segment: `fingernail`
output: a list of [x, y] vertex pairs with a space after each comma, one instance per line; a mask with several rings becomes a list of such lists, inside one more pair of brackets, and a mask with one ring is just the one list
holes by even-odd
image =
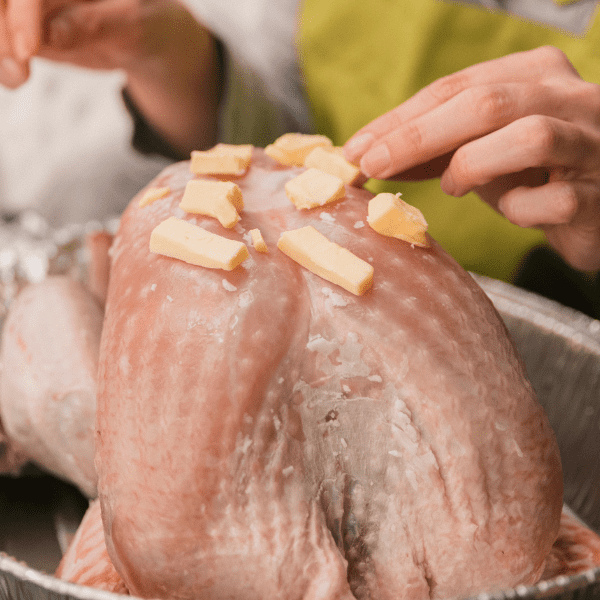
[[0, 68], [10, 77], [13, 83], [19, 82], [25, 79], [25, 72], [23, 68], [17, 61], [10, 57], [6, 57], [1, 60], [0, 64]]
[[390, 166], [391, 160], [390, 152], [385, 144], [380, 144], [371, 149], [361, 158], [360, 165], [361, 169], [364, 174], [369, 177], [375, 177], [382, 173], [386, 169]]
[[447, 169], [442, 175], [440, 179], [440, 186], [444, 194], [452, 196], [455, 195], [455, 185], [450, 173]]
[[350, 139], [344, 146], [344, 151], [346, 158], [350, 161], [354, 161], [360, 158], [372, 144], [376, 137], [369, 133], [364, 133]]
[[501, 197], [497, 204], [497, 209], [500, 214], [506, 217], [507, 203], [507, 199], [506, 201], [505, 197]]
[[13, 38], [13, 49], [16, 57], [19, 61], [24, 62], [31, 58], [32, 53], [33, 53], [30, 42], [28, 38], [23, 32], [17, 31]]

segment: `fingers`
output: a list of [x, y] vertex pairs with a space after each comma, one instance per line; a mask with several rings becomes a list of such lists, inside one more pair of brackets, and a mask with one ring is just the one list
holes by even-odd
[[7, 19], [10, 30], [12, 49], [16, 60], [22, 63], [26, 62], [36, 53], [40, 43], [41, 33], [42, 9], [42, 0], [13, 0], [8, 3], [6, 13]]
[[40, 44], [42, 13], [42, 0], [12, 0], [4, 2], [0, 12], [0, 83], [8, 87], [14, 88], [25, 82], [29, 74], [29, 68], [28, 63], [30, 59], [37, 51]]
[[20, 63], [14, 58], [11, 43], [11, 34], [9, 24], [4, 9], [0, 8], [0, 84], [6, 87], [15, 88], [25, 82], [28, 76], [28, 68], [26, 64]]
[[119, 53], [129, 44], [131, 35], [126, 33], [141, 19], [139, 2], [131, 0], [97, 0], [93, 1], [74, 2], [65, 6], [62, 10], [55, 11], [47, 26], [45, 45], [40, 52], [42, 56], [57, 60], [66, 60], [94, 68], [107, 68], [122, 67], [118, 62]]
[[547, 76], [550, 69], [568, 76], [578, 77], [577, 73], [563, 53], [558, 49], [551, 47], [542, 47], [529, 51], [511, 54], [494, 60], [474, 65], [458, 72], [439, 79], [424, 88], [399, 106], [379, 117], [361, 129], [348, 140], [344, 147], [346, 158], [356, 164], [375, 142], [409, 121], [426, 114], [468, 89], [474, 87], [507, 83], [529, 82]]
[[512, 189], [502, 196], [498, 203], [498, 210], [511, 222], [522, 227], [539, 227], [551, 225], [569, 225], [580, 210], [580, 205], [583, 193], [587, 191], [587, 187], [579, 182], [557, 181], [537, 187], [519, 187]]
[[366, 176], [384, 179], [420, 179], [437, 176], [442, 168], [441, 185], [446, 194], [460, 196], [473, 189], [489, 204], [518, 226], [543, 228], [551, 244], [577, 269], [600, 269], [600, 105], [600, 87], [583, 82], [564, 54], [555, 48], [544, 47], [479, 64], [434, 82], [394, 109], [368, 124], [349, 139], [344, 148], [347, 159], [359, 165]]
[[497, 84], [469, 88], [428, 112], [396, 127], [377, 141], [360, 160], [361, 170], [371, 177], [386, 178], [447, 153], [467, 142], [497, 129], [531, 112], [552, 111], [553, 96], [541, 97], [530, 84]]
[[370, 177], [387, 178], [459, 148], [468, 142], [486, 135], [528, 115], [551, 115], [564, 118], [564, 106], [572, 106], [567, 97], [569, 93], [565, 86], [549, 87], [527, 82], [478, 86], [464, 91], [424, 115], [408, 121], [381, 138], [365, 153], [360, 162], [361, 170]]
[[544, 167], [564, 179], [571, 173], [586, 173], [597, 170], [600, 159], [600, 134], [571, 123], [550, 117], [535, 115], [514, 121], [505, 127], [464, 145], [455, 152], [448, 167], [441, 178], [441, 185], [444, 192], [454, 196], [461, 196], [475, 188], [486, 184], [502, 176], [512, 173], [518, 173], [528, 168], [537, 167]]
[[596, 181], [578, 180], [576, 181], [557, 181], [535, 188], [521, 187], [510, 190], [500, 200], [499, 209], [511, 222], [524, 227], [537, 226], [544, 230], [547, 240], [563, 257], [574, 268], [585, 271], [595, 271], [600, 269], [600, 191]]

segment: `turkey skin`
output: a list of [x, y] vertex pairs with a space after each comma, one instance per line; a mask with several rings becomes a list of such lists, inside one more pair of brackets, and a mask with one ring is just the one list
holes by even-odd
[[[370, 192], [347, 185], [345, 199], [319, 209], [299, 210], [286, 198], [285, 183], [304, 169], [283, 167], [255, 148], [249, 172], [235, 180], [243, 192], [244, 208], [235, 229], [226, 230], [213, 218], [187, 214], [178, 208], [186, 183], [193, 178], [187, 162], [170, 165], [149, 187], [169, 186], [171, 193], [141, 209], [136, 197], [124, 214], [114, 243], [99, 362], [96, 456], [99, 493], [108, 555], [130, 592], [141, 597], [220, 600], [373, 598], [379, 600], [450, 598], [537, 581], [560, 526], [562, 479], [557, 443], [499, 316], [474, 280], [432, 240], [426, 249], [375, 233], [365, 221]], [[249, 244], [250, 258], [230, 272], [192, 265], [148, 251], [152, 228], [173, 215], [225, 237], [243, 241], [254, 227], [261, 230], [270, 252], [258, 253]], [[373, 287], [360, 298], [324, 280], [292, 261], [275, 247], [281, 232], [309, 225], [375, 267]]]
[[94, 429], [96, 412], [96, 388], [100, 341], [104, 314], [97, 300], [82, 283], [68, 276], [57, 275], [27, 286], [21, 291], [11, 305], [3, 330], [0, 354], [3, 370], [0, 386], [0, 415], [10, 446], [19, 449], [23, 456], [59, 477], [75, 484], [86, 496], [96, 497], [96, 485]]

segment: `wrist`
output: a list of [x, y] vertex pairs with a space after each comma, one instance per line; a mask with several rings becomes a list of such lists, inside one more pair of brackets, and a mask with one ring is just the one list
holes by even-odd
[[137, 110], [138, 118], [143, 118], [150, 129], [163, 139], [167, 147], [172, 149], [168, 156], [186, 158], [193, 149], [200, 149], [212, 146], [216, 142], [218, 113], [223, 83], [223, 72], [222, 57], [219, 42], [188, 13], [176, 5], [171, 5], [176, 13], [169, 16], [170, 29], [149, 27], [140, 41], [141, 56], [125, 69], [127, 80], [126, 94]]

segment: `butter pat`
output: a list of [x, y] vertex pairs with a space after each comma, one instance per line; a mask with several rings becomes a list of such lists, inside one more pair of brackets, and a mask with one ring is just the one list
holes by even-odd
[[316, 147], [320, 146], [333, 147], [332, 141], [327, 136], [296, 133], [288, 133], [277, 138], [273, 144], [268, 145], [265, 149], [265, 153], [272, 158], [285, 165], [292, 166], [303, 166], [307, 155]]
[[251, 237], [254, 248], [259, 252], [268, 253], [268, 248], [265, 242], [259, 229], [251, 229], [249, 232]]
[[216, 146], [206, 151], [192, 151], [191, 156], [190, 171], [197, 175], [238, 175], [243, 173], [250, 165], [253, 145], [243, 145], [217, 144]]
[[350, 185], [357, 181], [361, 173], [359, 167], [346, 160], [340, 148], [315, 147], [307, 156], [304, 163], [304, 167], [313, 167], [342, 179], [345, 184]]
[[175, 217], [171, 217], [158, 225], [152, 232], [150, 239], [150, 252], [178, 259], [190, 264], [216, 269], [231, 271], [250, 256], [245, 244], [216, 235], [190, 223]]
[[362, 295], [371, 287], [373, 280], [373, 267], [344, 248], [332, 242], [310, 225], [299, 229], [287, 231], [282, 233], [277, 244], [278, 248], [288, 256], [301, 265], [322, 278], [343, 288], [356, 295]]
[[171, 191], [169, 186], [164, 187], [154, 187], [147, 190], [142, 197], [139, 202], [139, 207], [144, 207], [159, 199], [164, 197]]
[[308, 209], [322, 206], [340, 199], [345, 195], [344, 181], [340, 178], [323, 172], [315, 168], [309, 168], [300, 175], [288, 181], [285, 185], [286, 194], [298, 209]]
[[368, 215], [367, 220], [370, 226], [377, 232], [383, 235], [400, 239], [416, 245], [425, 247], [429, 245], [426, 235], [428, 225], [421, 211], [400, 199], [398, 195], [390, 193], [380, 193], [371, 200], [368, 205]]
[[242, 210], [244, 205], [241, 189], [235, 183], [229, 182], [202, 180], [191, 180], [187, 184], [179, 207], [188, 213], [199, 214], [216, 218], [226, 228], [232, 228], [240, 219], [238, 212]]

